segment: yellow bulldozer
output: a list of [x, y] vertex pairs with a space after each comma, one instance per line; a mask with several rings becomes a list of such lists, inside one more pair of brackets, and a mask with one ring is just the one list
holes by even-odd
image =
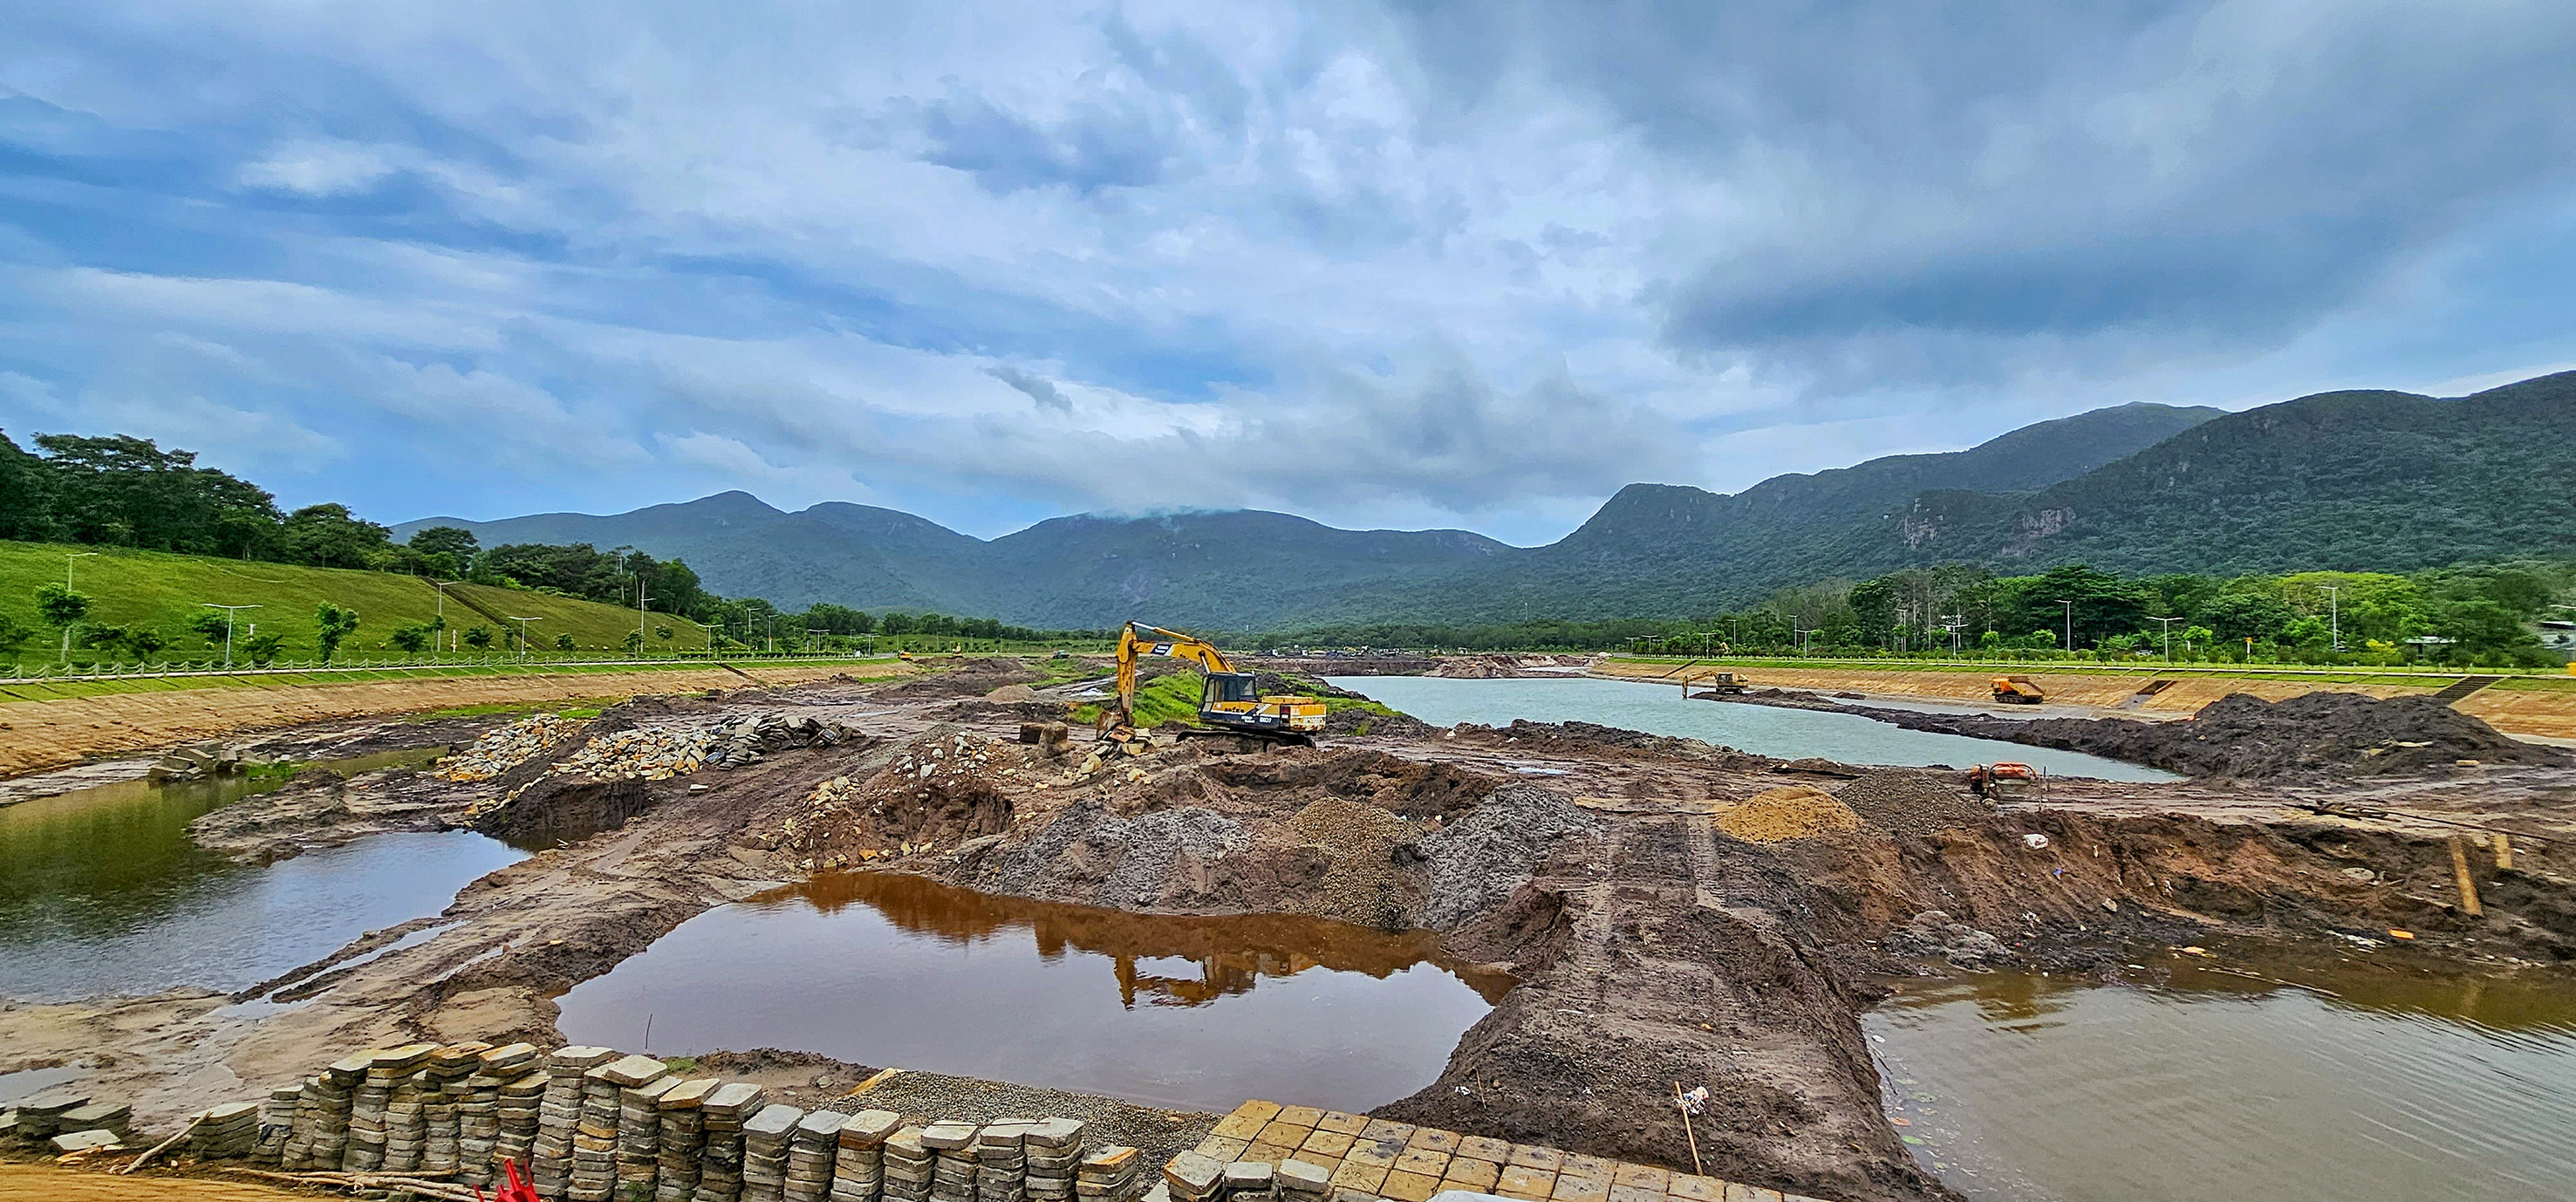
[[1182, 737], [1231, 736], [1267, 744], [1310, 746], [1325, 724], [1326, 708], [1321, 699], [1302, 695], [1257, 693], [1255, 673], [1236, 671], [1215, 645], [1188, 635], [1130, 620], [1121, 630], [1117, 648], [1114, 704], [1104, 707], [1098, 723], [1099, 738], [1134, 748], [1142, 743], [1134, 720], [1138, 662], [1146, 656], [1168, 656], [1198, 664], [1204, 677], [1197, 717], [1204, 727], [1178, 731]]

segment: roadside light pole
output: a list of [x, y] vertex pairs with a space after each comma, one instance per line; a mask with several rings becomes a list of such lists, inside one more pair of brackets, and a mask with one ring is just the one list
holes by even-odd
[[2339, 585], [2322, 585], [2321, 588], [2329, 593], [2330, 601], [2330, 648], [2337, 653], [2341, 651], [2339, 632]]
[[223, 605], [212, 603], [201, 603], [204, 607], [215, 608], [226, 611], [225, 666], [229, 670], [233, 665], [233, 630], [238, 610], [263, 607], [255, 604], [247, 605]]
[[65, 592], [70, 592], [74, 590], [73, 579], [73, 563], [77, 558], [90, 557], [96, 557], [102, 553], [88, 552], [80, 553], [67, 553]]
[[540, 617], [527, 617], [509, 616], [508, 620], [518, 623], [519, 658], [523, 663], [527, 656], [528, 649], [527, 636], [527, 623], [544, 619]]
[[2154, 620], [2162, 624], [2161, 629], [2164, 657], [2167, 662], [2171, 662], [2170, 647], [2170, 626], [2172, 622], [2186, 620], [2176, 617], [2159, 617], [2149, 616], [2146, 620]]
[[2066, 637], [2065, 650], [2071, 655], [2074, 650], [2074, 642], [2072, 634], [2072, 600], [2061, 599], [2057, 602], [2065, 607], [2066, 615], [2065, 620]]

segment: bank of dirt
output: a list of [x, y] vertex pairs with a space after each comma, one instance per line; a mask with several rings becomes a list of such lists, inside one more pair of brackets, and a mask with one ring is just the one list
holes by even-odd
[[[1828, 1199], [1946, 1198], [1878, 1112], [1880, 1084], [1854, 1013], [1878, 995], [1866, 981], [1932, 960], [2097, 968], [2141, 940], [2387, 938], [2397, 927], [2431, 954], [2576, 963], [2576, 910], [2556, 837], [2519, 844], [2512, 868], [2473, 838], [2466, 853], [2483, 916], [2460, 906], [2447, 831], [2405, 814], [2478, 818], [2510, 793], [2517, 823], [2576, 832], [2576, 772], [2537, 764], [2504, 783], [2398, 773], [2372, 778], [2390, 821], [2303, 815], [2262, 780], [2222, 788], [2089, 782], [2050, 804], [1995, 807], [1969, 796], [1957, 774], [1799, 763], [1574, 722], [1327, 738], [1321, 747], [1229, 755], [1195, 742], [1081, 769], [1088, 742], [1062, 757], [1016, 741], [1017, 719], [957, 720], [958, 689], [935, 695], [830, 681], [763, 697], [789, 713], [868, 714], [860, 740], [780, 751], [738, 770], [598, 784], [628, 791], [621, 823], [478, 880], [442, 914], [379, 933], [262, 990], [304, 1006], [251, 1018], [200, 995], [0, 1011], [0, 1072], [45, 1057], [83, 1059], [97, 1089], [133, 1098], [146, 1125], [207, 1102], [289, 1080], [353, 1046], [422, 1038], [555, 1041], [553, 997], [636, 953], [690, 916], [830, 867], [901, 871], [994, 893], [1168, 914], [1298, 913], [1442, 935], [1447, 952], [1519, 981], [1461, 1040], [1440, 1078], [1378, 1116], [1673, 1167], [1701, 1158], [1711, 1176]], [[532, 821], [599, 802], [569, 789], [521, 794]], [[1673, 1085], [1708, 1087], [1713, 1100], [1687, 1136], [1669, 1099]], [[523, 767], [458, 788], [493, 795], [546, 776]]]
[[1810, 694], [1766, 691], [1745, 700], [1857, 714], [1910, 729], [1991, 739], [2079, 752], [2151, 766], [2191, 776], [2261, 779], [2311, 775], [2354, 777], [2418, 774], [2481, 766], [2565, 767], [2576, 763], [2576, 753], [2517, 740], [2429, 695], [2376, 698], [2358, 693], [2314, 692], [2272, 703], [2248, 694], [2228, 694], [2181, 722], [2147, 722], [2117, 718], [2048, 718], [2024, 720], [1849, 705]]

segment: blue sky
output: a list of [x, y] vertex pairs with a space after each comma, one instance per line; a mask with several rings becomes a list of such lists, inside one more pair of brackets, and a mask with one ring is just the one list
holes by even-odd
[[0, 48], [0, 429], [152, 436], [273, 487], [288, 505], [340, 499], [378, 520], [631, 508], [740, 487], [788, 509], [834, 498], [893, 506], [987, 537], [1063, 511], [1265, 507], [1366, 527], [1463, 526], [1523, 544], [1556, 538], [1627, 481], [1721, 489], [1887, 453], [1958, 448], [2031, 421], [2133, 400], [2243, 407], [2342, 386], [2455, 392], [2576, 365], [2576, 6], [2563, 3], [1385, 4], [82, 4], [16, 0]]

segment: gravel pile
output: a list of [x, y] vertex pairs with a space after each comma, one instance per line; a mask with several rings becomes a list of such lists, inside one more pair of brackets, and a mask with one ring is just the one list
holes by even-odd
[[464, 750], [441, 759], [432, 774], [441, 779], [462, 782], [477, 782], [495, 778], [580, 733], [588, 723], [554, 714], [539, 714], [517, 721], [487, 733]]
[[1600, 819], [1577, 808], [1563, 795], [1532, 785], [1513, 785], [1497, 790], [1471, 811], [1421, 841], [1421, 849], [1431, 862], [1431, 892], [1425, 903], [1423, 925], [1446, 931], [1497, 905], [1531, 877], [1558, 842], [1569, 837], [1594, 835], [1600, 828]]
[[1384, 928], [1405, 925], [1405, 877], [1396, 861], [1398, 846], [1411, 843], [1412, 827], [1383, 807], [1327, 796], [1308, 805], [1286, 823], [1299, 841], [1325, 848], [1331, 858], [1322, 880], [1311, 894], [1315, 904], [1307, 911], [1323, 917]]
[[1972, 823], [1995, 812], [1992, 804], [1969, 793], [1955, 777], [1939, 777], [1923, 772], [1874, 770], [1836, 789], [1833, 794], [1866, 821], [1900, 834], [1928, 836], [1937, 831]]
[[1807, 785], [1792, 785], [1768, 790], [1720, 812], [1715, 825], [1730, 836], [1752, 843], [1769, 843], [1857, 829], [1862, 822], [1851, 808], [1831, 794]]

